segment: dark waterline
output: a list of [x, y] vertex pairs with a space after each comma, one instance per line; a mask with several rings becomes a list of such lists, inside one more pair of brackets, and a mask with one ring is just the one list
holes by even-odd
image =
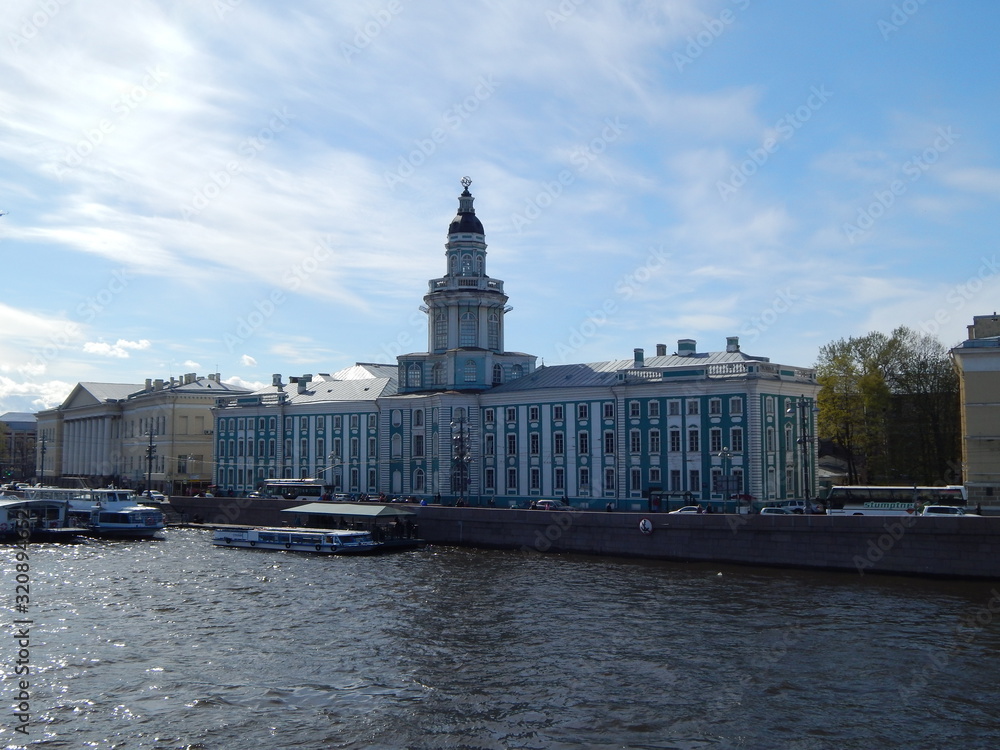
[[[998, 746], [1000, 599], [994, 584], [755, 569], [433, 547], [382, 557], [330, 559], [299, 554], [214, 548], [206, 531], [170, 530], [165, 541], [31, 546], [32, 681], [30, 747], [51, 748], [736, 748], [985, 748]], [[4, 644], [5, 707], [14, 704], [13, 666], [17, 645]], [[13, 547], [2, 548], [8, 619], [13, 621]], [[10, 708], [0, 725], [4, 747], [22, 746]]]

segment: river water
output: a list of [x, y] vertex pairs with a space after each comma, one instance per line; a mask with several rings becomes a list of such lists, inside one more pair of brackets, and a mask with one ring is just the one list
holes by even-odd
[[89, 542], [77, 545], [30, 544], [31, 601], [27, 613], [15, 613], [15, 548], [2, 546], [4, 609], [9, 621], [30, 618], [29, 734], [15, 733], [18, 687], [11, 675], [19, 653], [14, 635], [1, 640], [4, 677], [0, 747], [248, 750], [259, 748], [769, 748], [992, 748], [1000, 746], [1000, 585], [431, 547], [416, 551], [369, 558], [329, 558], [290, 553], [214, 548], [206, 531], [171, 529], [162, 541]]

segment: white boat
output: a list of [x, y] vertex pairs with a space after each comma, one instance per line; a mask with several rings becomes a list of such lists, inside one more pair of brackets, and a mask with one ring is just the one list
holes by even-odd
[[33, 540], [55, 540], [72, 538], [85, 531], [81, 528], [75, 528], [67, 521], [68, 502], [54, 499], [28, 499], [12, 496], [0, 495], [0, 540], [24, 541], [29, 538]]
[[140, 538], [153, 536], [165, 527], [164, 514], [160, 511], [142, 504], [137, 496], [129, 490], [119, 489], [74, 489], [41, 487], [25, 490], [26, 498], [40, 500], [62, 500], [68, 502], [68, 519], [71, 524], [79, 525], [96, 535]]
[[370, 532], [353, 530], [340, 530], [288, 527], [227, 527], [214, 530], [213, 544], [217, 546], [296, 551], [303, 551], [325, 554], [367, 554], [379, 551], [382, 545], [374, 541]]

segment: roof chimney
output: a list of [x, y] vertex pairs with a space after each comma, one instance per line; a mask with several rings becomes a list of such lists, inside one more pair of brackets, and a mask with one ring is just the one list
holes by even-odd
[[667, 356], [667, 348], [665, 344], [656, 344], [656, 356], [660, 357]]
[[163, 379], [155, 379], [153, 382], [153, 386], [154, 390], [158, 391], [163, 389], [164, 381]]
[[696, 341], [692, 339], [680, 339], [678, 342], [678, 347], [677, 354], [680, 356], [693, 356], [696, 352]]
[[730, 353], [740, 352], [739, 338], [735, 336], [727, 337], [727, 344], [726, 351]]
[[305, 374], [297, 379], [298, 393], [301, 394], [306, 394], [308, 387], [308, 385], [312, 379], [312, 374]]
[[640, 348], [634, 348], [634, 367], [639, 368], [644, 367], [644, 349]]
[[280, 373], [272, 375], [272, 386], [282, 390], [283, 386]]
[[145, 381], [145, 390], [149, 392], [152, 388], [152, 379], [150, 378], [146, 378]]

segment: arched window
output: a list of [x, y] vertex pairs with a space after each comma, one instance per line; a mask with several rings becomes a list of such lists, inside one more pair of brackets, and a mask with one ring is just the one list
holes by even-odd
[[477, 323], [477, 319], [475, 314], [471, 312], [466, 312], [461, 316], [460, 325], [460, 338], [459, 345], [464, 347], [477, 345], [477, 337], [476, 333]]
[[424, 492], [424, 473], [422, 469], [415, 469], [413, 476], [413, 491], [418, 492]]
[[457, 270], [457, 266], [458, 260], [456, 255], [451, 255], [449, 263], [449, 269], [451, 274], [454, 275]]
[[482, 255], [476, 255], [476, 270], [478, 275], [482, 276], [484, 272], [484, 260]]
[[488, 344], [489, 348], [495, 350], [499, 349], [499, 315], [495, 313], [491, 313], [488, 320]]
[[448, 316], [446, 310], [440, 310], [435, 313], [434, 323], [435, 339], [435, 349], [446, 349], [448, 337]]
[[462, 257], [462, 275], [467, 275], [471, 274], [472, 268], [472, 257], [468, 254], [464, 254]]
[[492, 383], [494, 386], [503, 384], [503, 367], [499, 364], [494, 364], [492, 372]]
[[421, 366], [417, 363], [411, 363], [407, 369], [407, 387], [419, 387], [422, 385], [421, 378]]
[[517, 364], [512, 367], [511, 372], [511, 378], [512, 380], [521, 378], [523, 375], [523, 368], [521, 364]]
[[446, 373], [445, 366], [441, 363], [436, 363], [432, 369], [433, 385], [445, 385], [446, 381], [445, 379]]
[[475, 383], [477, 380], [477, 368], [474, 360], [467, 360], [464, 370], [464, 381], [467, 383]]

